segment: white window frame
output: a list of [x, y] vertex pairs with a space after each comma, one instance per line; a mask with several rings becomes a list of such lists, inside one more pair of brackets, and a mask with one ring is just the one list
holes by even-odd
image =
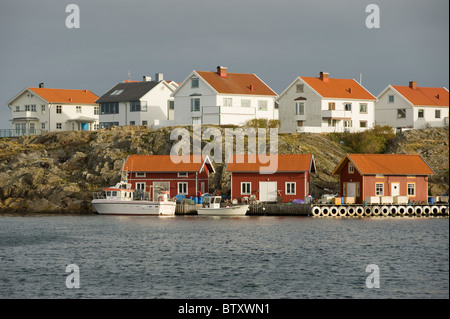
[[144, 178], [146, 177], [146, 173], [144, 172], [136, 172], [135, 175], [136, 178]]
[[[288, 195], [296, 195], [296, 182], [285, 182], [285, 194]], [[294, 186], [294, 190], [292, 193], [292, 186]]]
[[251, 99], [241, 99], [241, 107], [251, 107]]
[[395, 96], [393, 95], [388, 95], [388, 103], [395, 103]]
[[[191, 88], [199, 88], [199, 78], [195, 77], [191, 78]], [[193, 84], [196, 83], [195, 85]]]
[[188, 177], [188, 172], [178, 172], [177, 175], [179, 177]]
[[[407, 196], [416, 196], [415, 188], [416, 184], [414, 183], [407, 183]], [[412, 194], [410, 194], [410, 190], [412, 189]], [[412, 187], [409, 186], [412, 185]]]
[[82, 107], [80, 106], [76, 106], [76, 113], [82, 113]]
[[[379, 183], [375, 183], [375, 195], [378, 196], [384, 196], [384, 183], [380, 182]], [[381, 194], [379, 194], [378, 189], [378, 185], [381, 185]]]
[[295, 115], [305, 115], [305, 103], [303, 102], [296, 102], [295, 107], [296, 105], [295, 110]]
[[258, 111], [267, 111], [268, 109], [268, 101], [266, 100], [258, 100]]
[[[178, 182], [177, 185], [177, 194], [180, 195], [187, 195], [188, 193], [188, 182]], [[181, 193], [180, 190], [180, 186], [182, 186]]]
[[251, 195], [252, 193], [251, 186], [251, 182], [241, 182], [240, 185], [240, 191], [241, 195]]
[[56, 123], [56, 129], [62, 129], [62, 123]]
[[232, 101], [233, 99], [228, 97], [224, 97], [223, 100], [223, 106], [227, 107], [231, 107], [232, 105]]
[[144, 182], [136, 182], [135, 185], [135, 189], [137, 189], [145, 191], [146, 187], [146, 183]]

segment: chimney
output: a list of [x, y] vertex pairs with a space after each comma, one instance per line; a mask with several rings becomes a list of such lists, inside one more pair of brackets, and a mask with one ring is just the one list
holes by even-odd
[[348, 90], [349, 93], [352, 93], [352, 89], [351, 86]]
[[151, 81], [151, 77], [149, 76], [143, 76], [143, 82], [150, 82]]
[[155, 76], [155, 81], [158, 82], [159, 82], [163, 80], [163, 74], [161, 73], [156, 73]]
[[417, 82], [415, 81], [410, 81], [409, 83], [409, 87], [414, 90], [417, 88]]
[[250, 87], [249, 87], [252, 92], [254, 91], [254, 85], [252, 84], [251, 83]]
[[437, 99], [440, 99], [440, 95], [438, 93], [436, 96]]
[[227, 76], [227, 67], [219, 66], [217, 68], [217, 72], [220, 77], [226, 78]]
[[329, 77], [329, 73], [325, 72], [320, 72], [320, 79], [324, 82], [328, 82]]
[[39, 83], [39, 88], [44, 88], [44, 83]]

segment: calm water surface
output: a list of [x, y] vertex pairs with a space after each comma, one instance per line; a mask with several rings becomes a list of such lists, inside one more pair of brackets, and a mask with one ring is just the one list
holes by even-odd
[[[92, 215], [88, 216], [40, 216], [20, 217], [0, 216], [0, 298], [188, 298], [403, 298], [449, 298], [449, 218], [329, 218], [295, 217], [256, 217], [222, 218], [191, 216], [159, 217], [124, 217]], [[74, 263], [80, 268], [80, 289], [66, 288], [66, 267]], [[366, 288], [366, 278], [371, 274], [365, 270], [370, 263], [379, 266], [380, 288]]]

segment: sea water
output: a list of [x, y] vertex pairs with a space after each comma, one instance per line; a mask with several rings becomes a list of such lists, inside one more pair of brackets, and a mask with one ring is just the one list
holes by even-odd
[[[12, 216], [0, 216], [0, 298], [125, 298], [194, 299], [250, 298], [254, 299], [392, 298], [449, 298], [449, 218], [405, 217], [395, 218], [325, 218], [303, 217], [204, 217], [200, 216], [144, 217], [127, 217], [94, 215], [68, 216], [33, 215], [20, 217]], [[76, 274], [78, 286], [71, 285]]]

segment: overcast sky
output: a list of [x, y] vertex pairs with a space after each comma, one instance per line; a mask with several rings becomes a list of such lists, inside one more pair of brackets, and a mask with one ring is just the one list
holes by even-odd
[[[35, 87], [43, 81], [46, 88], [88, 89], [100, 96], [117, 83], [128, 79], [130, 72], [132, 80], [141, 80], [143, 75], [164, 74], [164, 79], [180, 82], [193, 70], [214, 71], [219, 64], [228, 67], [228, 72], [254, 73], [279, 94], [298, 76], [318, 76], [320, 71], [330, 72], [330, 77], [359, 79], [362, 72], [362, 83], [372, 94], [377, 95], [389, 84], [406, 85], [413, 79], [421, 86], [449, 87], [449, 0], [368, 0], [159, 0], [0, 0], [0, 128], [11, 128], [11, 112], [5, 104], [25, 87]], [[80, 7], [80, 28], [66, 28], [66, 6], [72, 3]], [[380, 11], [380, 28], [366, 28], [366, 7], [370, 4], [378, 4]]]

